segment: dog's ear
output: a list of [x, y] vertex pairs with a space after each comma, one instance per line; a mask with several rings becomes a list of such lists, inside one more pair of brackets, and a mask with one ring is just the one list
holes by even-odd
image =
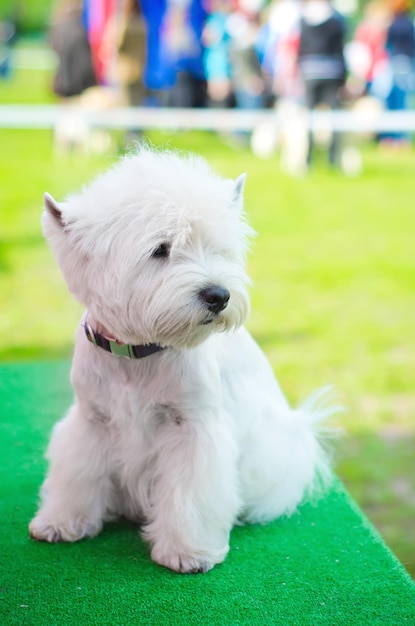
[[64, 225], [61, 209], [59, 207], [57, 203], [54, 199], [47, 191], [44, 195], [44, 206], [47, 211], [62, 228]]
[[246, 174], [244, 173], [239, 176], [236, 180], [234, 185], [233, 200], [234, 203], [241, 211], [243, 207], [243, 195], [244, 187], [246, 179]]

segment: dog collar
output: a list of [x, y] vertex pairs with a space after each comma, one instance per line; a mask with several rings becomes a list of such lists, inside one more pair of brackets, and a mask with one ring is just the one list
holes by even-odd
[[158, 352], [165, 349], [163, 347], [157, 344], [152, 344], [136, 345], [126, 344], [110, 339], [99, 333], [94, 331], [86, 320], [82, 325], [83, 325], [87, 339], [93, 344], [115, 355], [133, 359], [140, 359]]

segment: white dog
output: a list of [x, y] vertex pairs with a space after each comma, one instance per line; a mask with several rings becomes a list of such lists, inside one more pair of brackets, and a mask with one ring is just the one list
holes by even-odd
[[252, 231], [242, 217], [244, 175], [234, 181], [222, 179], [212, 172], [202, 158], [157, 151], [143, 145], [135, 155], [128, 156], [82, 191], [59, 205], [46, 193], [42, 227], [73, 295], [88, 308], [78, 330], [71, 377], [76, 399], [73, 407], [55, 427], [48, 452], [50, 471], [42, 489], [42, 505], [29, 527], [32, 538], [51, 542], [74, 541], [99, 534], [105, 521], [121, 516], [138, 521], [155, 562], [178, 572], [204, 572], [223, 561], [227, 553], [230, 530], [235, 523], [264, 522], [292, 513], [305, 495], [314, 490], [318, 477], [327, 474], [327, 463], [316, 436], [317, 425], [333, 411], [317, 394], [299, 410], [290, 409], [262, 352], [242, 325], [249, 311], [244, 264], [246, 242]]

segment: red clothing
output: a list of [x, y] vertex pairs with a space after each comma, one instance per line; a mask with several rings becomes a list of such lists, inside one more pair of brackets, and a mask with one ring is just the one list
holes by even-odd
[[364, 20], [357, 28], [355, 35], [355, 40], [366, 45], [370, 53], [370, 62], [365, 79], [368, 83], [372, 82], [374, 77], [374, 71], [377, 64], [381, 61], [386, 60], [387, 54], [385, 49], [386, 35], [386, 28], [371, 20]]

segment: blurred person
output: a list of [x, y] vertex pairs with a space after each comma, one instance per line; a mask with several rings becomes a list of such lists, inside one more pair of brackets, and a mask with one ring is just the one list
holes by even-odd
[[207, 84], [203, 64], [202, 28], [206, 17], [206, 13], [202, 4], [201, 0], [167, 0], [160, 33], [161, 57], [169, 72], [170, 89], [167, 91], [165, 103], [168, 106], [179, 107], [202, 107], [206, 105], [207, 91]]
[[374, 0], [365, 7], [363, 20], [357, 26], [353, 40], [353, 43], [357, 45], [354, 56], [355, 62], [354, 64], [355, 68], [354, 73], [357, 73], [359, 78], [363, 80], [366, 93], [371, 93], [373, 81], [378, 79], [384, 68], [387, 57], [386, 49], [385, 49], [387, 30], [391, 19], [391, 13], [390, 8], [385, 0]]
[[155, 106], [160, 106], [161, 102], [160, 94], [166, 89], [171, 87], [172, 81], [171, 77], [170, 66], [161, 54], [161, 26], [164, 16], [166, 8], [166, 2], [156, 2], [153, 0], [141, 0], [141, 5], [143, 14], [146, 24], [147, 35], [146, 40], [146, 64], [144, 68], [144, 83], [148, 93], [148, 101]]
[[202, 40], [204, 47], [203, 59], [205, 74], [207, 81], [208, 105], [215, 107], [222, 107], [227, 108], [233, 105], [233, 95], [231, 79], [230, 46], [232, 42], [228, 28], [229, 17], [234, 7], [234, 0], [211, 0], [208, 5], [208, 13], [202, 33]]
[[[116, 10], [108, 19], [104, 30], [100, 47], [101, 58], [107, 60], [103, 66], [102, 81], [104, 85], [100, 87], [101, 109], [104, 99], [111, 107], [110, 96], [114, 105], [128, 106], [133, 107], [143, 105], [147, 94], [143, 79], [146, 60], [147, 34], [146, 24], [142, 12], [140, 0], [119, 0]], [[142, 130], [132, 128], [126, 130], [125, 141], [126, 145], [138, 140], [142, 134]]]
[[[306, 106], [310, 111], [323, 104], [333, 110], [339, 109], [341, 105], [340, 98], [340, 91], [345, 82], [346, 70], [343, 52], [345, 33], [345, 25], [342, 17], [332, 7], [329, 0], [303, 0], [299, 37], [298, 64], [301, 76], [304, 82]], [[334, 166], [339, 164], [340, 154], [339, 132], [332, 131], [329, 149], [329, 164]], [[310, 129], [307, 161], [309, 167], [313, 150], [313, 133]]]
[[[401, 111], [407, 109], [409, 97], [415, 90], [415, 31], [413, 19], [410, 13], [410, 0], [391, 0], [391, 5], [393, 12], [393, 18], [387, 32], [385, 47], [390, 59], [391, 81], [391, 87], [386, 100], [387, 109], [391, 111]], [[382, 135], [382, 142], [391, 143], [395, 146], [408, 146], [410, 142], [410, 136], [406, 133], [397, 132]]]
[[276, 122], [265, 122], [256, 128], [251, 143], [255, 144], [255, 152], [263, 157], [270, 156], [278, 147], [280, 150], [280, 165], [282, 170], [293, 176], [302, 176], [307, 169], [308, 129], [307, 113], [303, 105], [303, 84], [300, 77], [297, 63], [299, 39], [299, 25], [301, 13], [301, 5], [300, 0], [274, 0], [270, 6], [267, 19], [268, 39], [265, 46], [262, 64], [267, 82], [271, 87], [271, 94], [274, 99], [277, 112]]
[[233, 12], [229, 19], [229, 31], [231, 38], [230, 55], [231, 79], [235, 96], [236, 108], [251, 109], [263, 108], [266, 102], [266, 93], [265, 82], [256, 46], [259, 33], [259, 8], [262, 3], [255, 0], [240, 0], [238, 9]]
[[120, 13], [115, 14], [110, 27], [112, 32], [109, 36], [109, 45], [113, 45], [115, 49], [112, 81], [121, 87], [126, 104], [130, 106], [138, 106], [142, 104], [146, 93], [143, 77], [146, 60], [146, 25], [142, 12], [140, 0], [123, 0]]
[[91, 51], [86, 31], [82, 22], [82, 3], [75, 0], [66, 0], [57, 4], [49, 36], [49, 41], [58, 58], [58, 66], [53, 81], [53, 90], [58, 96], [65, 98], [79, 95], [88, 88], [96, 84], [96, 77], [93, 66]]
[[[66, 106], [54, 128], [54, 149], [56, 153], [81, 152], [87, 154], [91, 152], [103, 153], [116, 147], [111, 133], [103, 129], [93, 128], [84, 113], [112, 108], [124, 104], [120, 96], [120, 90], [107, 85], [109, 74], [109, 66], [102, 65], [101, 81], [97, 80], [87, 31], [84, 25], [84, 17], [82, 2], [73, 0], [58, 3], [50, 34], [51, 42], [59, 57], [59, 63], [54, 82], [54, 91], [65, 100]], [[96, 39], [97, 49], [102, 53], [108, 54], [108, 58], [114, 55], [113, 47], [108, 45], [108, 32], [103, 32], [102, 40]], [[111, 19], [105, 21], [108, 30]]]
[[[259, 29], [259, 5], [257, 0], [239, 0], [238, 6], [229, 18], [228, 27], [231, 38], [229, 52], [231, 83], [236, 109], [259, 109], [265, 107], [267, 100], [266, 84], [257, 50], [257, 44]], [[230, 138], [230, 142], [233, 147], [240, 148], [251, 142], [251, 148], [255, 151], [256, 143], [252, 144], [252, 137], [256, 130], [252, 131], [240, 130], [233, 132]]]
[[[348, 102], [349, 110], [367, 115], [380, 113], [386, 106], [386, 98], [390, 89], [390, 76], [388, 55], [385, 47], [387, 30], [391, 20], [391, 12], [387, 0], [373, 0], [365, 7], [362, 20], [357, 24], [353, 38], [345, 45], [345, 54], [348, 76], [344, 91]], [[379, 133], [366, 131], [349, 135], [349, 144], [352, 140], [354, 143], [369, 139], [379, 140]], [[344, 160], [344, 149], [341, 156]]]
[[6, 19], [0, 22], [0, 79], [10, 78], [12, 71], [12, 49], [16, 39], [16, 27], [14, 21], [10, 19]]
[[299, 78], [297, 62], [299, 35], [299, 24], [301, 12], [301, 5], [300, 0], [274, 0], [270, 6], [268, 21], [268, 39], [264, 51], [263, 64], [266, 74], [271, 76], [271, 89], [276, 99], [287, 98], [298, 100], [302, 94], [302, 84]]
[[107, 78], [114, 60], [114, 45], [108, 45], [108, 35], [109, 25], [116, 14], [119, 2], [116, 0], [83, 0], [83, 23], [87, 31], [90, 44], [94, 69], [98, 84], [106, 84]]
[[150, 94], [149, 100], [156, 106], [204, 106], [206, 102], [206, 82], [203, 65], [203, 46], [201, 42], [202, 29], [206, 14], [201, 0], [141, 0], [141, 5], [147, 28], [147, 59], [144, 74], [144, 82]]

